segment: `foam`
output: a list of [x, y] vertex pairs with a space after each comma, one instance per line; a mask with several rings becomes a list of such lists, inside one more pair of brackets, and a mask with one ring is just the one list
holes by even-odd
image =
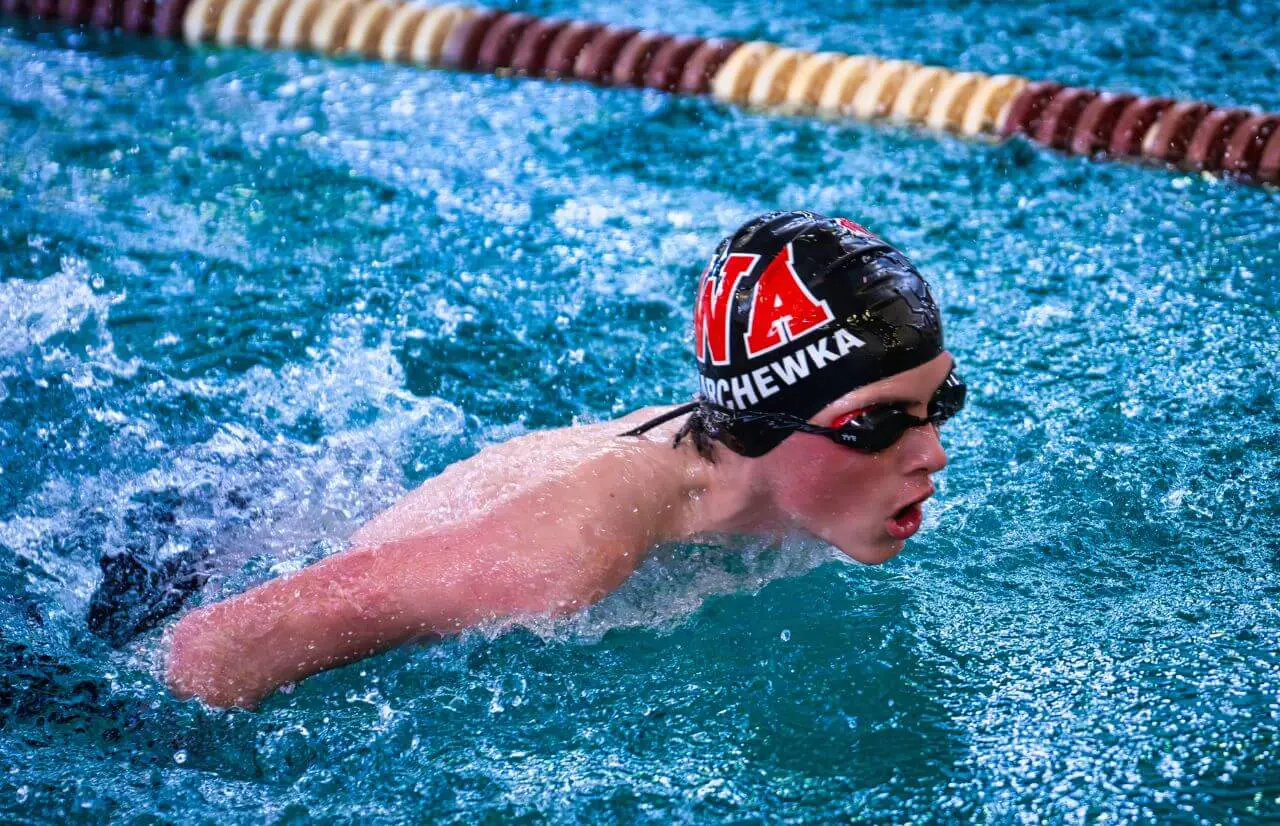
[[[98, 549], [122, 546], [125, 541], [150, 541], [144, 518], [142, 536], [128, 530], [124, 517], [149, 500], [175, 501], [178, 543], [158, 550], [163, 555], [196, 545], [217, 551], [219, 568], [236, 588], [246, 584], [234, 568], [252, 555], [283, 561], [314, 550], [315, 542], [328, 542], [330, 551], [372, 514], [405, 492], [402, 465], [422, 444], [457, 439], [465, 429], [461, 410], [443, 399], [417, 397], [403, 390], [404, 377], [387, 334], [373, 347], [364, 346], [361, 327], [348, 319], [337, 321], [328, 347], [314, 361], [288, 365], [278, 373], [259, 367], [217, 386], [201, 380], [168, 379], [151, 385], [147, 392], [176, 400], [185, 396], [203, 399], [228, 412], [228, 420], [218, 423], [204, 440], [170, 445], [147, 419], [129, 420], [139, 438], [116, 437], [121, 456], [96, 473], [75, 479], [51, 478], [0, 525], [0, 538], [67, 583], [78, 600], [86, 600], [95, 578]], [[290, 430], [310, 420], [322, 421], [324, 435], [314, 442]], [[66, 545], [83, 549], [62, 560], [48, 550]], [[50, 512], [65, 515], [55, 522], [49, 519]]]
[[840, 560], [852, 565], [840, 552], [823, 543], [795, 536], [777, 541], [726, 539], [719, 545], [674, 545], [657, 547], [625, 583], [598, 603], [564, 619], [520, 618], [491, 624], [476, 631], [490, 638], [517, 626], [526, 629], [545, 639], [571, 639], [579, 643], [598, 643], [608, 631], [626, 628], [650, 628], [669, 634], [700, 609], [706, 600], [715, 596], [758, 591], [773, 581], [802, 575], [827, 562]]
[[106, 324], [110, 307], [124, 299], [120, 293], [95, 292], [103, 286], [84, 260], [73, 257], [63, 257], [59, 271], [51, 276], [33, 281], [16, 279], [0, 282], [0, 357], [6, 364], [0, 377], [16, 375], [15, 365], [22, 365], [22, 371], [29, 377], [48, 377], [65, 374], [73, 382], [92, 382], [92, 371], [98, 369], [120, 376], [131, 376], [137, 369], [137, 361], [123, 361], [115, 356], [113, 340]]

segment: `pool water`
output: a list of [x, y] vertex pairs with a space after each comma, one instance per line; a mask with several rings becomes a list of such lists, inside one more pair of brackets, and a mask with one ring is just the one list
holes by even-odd
[[[0, 429], [0, 818], [44, 822], [293, 822], [346, 819], [386, 822], [1263, 822], [1280, 818], [1280, 195], [1193, 175], [1056, 155], [1019, 143], [994, 147], [882, 127], [752, 115], [703, 100], [239, 50], [205, 50], [5, 18], [0, 24]], [[951, 460], [921, 534], [884, 567], [849, 565], [818, 545], [665, 548], [616, 595], [567, 622], [476, 631], [437, 645], [407, 648], [311, 679], [253, 712], [220, 713], [170, 699], [161, 682], [163, 628], [116, 652], [84, 629], [100, 553], [134, 542], [162, 556], [193, 546], [217, 548], [222, 574], [200, 597], [207, 602], [335, 551], [361, 522], [452, 462], [519, 434], [687, 399], [693, 391], [689, 294], [712, 245], [750, 215], [780, 206], [854, 217], [905, 249], [933, 282], [972, 401], [944, 433]], [[523, 10], [900, 57], [949, 66], [1280, 109], [1280, 34], [1265, 3], [1190, 4], [881, 2], [848, 7], [657, 0], [645, 6], [537, 1]]]

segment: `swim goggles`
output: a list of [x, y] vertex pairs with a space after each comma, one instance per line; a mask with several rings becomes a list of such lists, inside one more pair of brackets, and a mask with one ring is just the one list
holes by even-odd
[[836, 428], [815, 425], [799, 417], [787, 414], [732, 410], [707, 402], [702, 403], [710, 409], [706, 426], [714, 437], [727, 442], [726, 426], [733, 422], [776, 430], [782, 430], [823, 436], [845, 447], [868, 453], [880, 452], [892, 446], [911, 428], [926, 425], [940, 425], [958, 413], [964, 405], [968, 389], [962, 379], [952, 370], [930, 400], [925, 417], [912, 416], [902, 405], [879, 405]]
[[966, 383], [952, 370], [930, 399], [925, 417], [912, 416], [902, 405], [880, 405], [844, 423], [838, 428], [819, 426], [791, 414], [753, 411], [738, 411], [716, 404], [701, 396], [695, 401], [653, 419], [622, 435], [637, 436], [664, 422], [689, 413], [694, 413], [674, 439], [676, 445], [687, 435], [693, 436], [696, 445], [700, 438], [718, 440], [736, 452], [742, 453], [746, 441], [742, 436], [753, 431], [772, 430], [795, 432], [824, 436], [845, 447], [867, 453], [881, 452], [893, 445], [911, 428], [930, 424], [940, 425], [958, 413], [964, 406], [967, 392]]

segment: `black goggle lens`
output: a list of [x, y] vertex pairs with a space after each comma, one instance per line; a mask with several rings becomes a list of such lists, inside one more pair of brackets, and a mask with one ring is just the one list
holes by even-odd
[[909, 428], [929, 423], [939, 425], [955, 415], [963, 408], [967, 392], [966, 384], [952, 371], [930, 400], [927, 417], [922, 419], [911, 415], [901, 407], [885, 407], [874, 409], [832, 432], [840, 444], [867, 452], [877, 452], [892, 446]]
[[928, 412], [929, 419], [939, 424], [956, 415], [964, 406], [967, 394], [967, 387], [961, 378], [952, 371], [930, 401]]

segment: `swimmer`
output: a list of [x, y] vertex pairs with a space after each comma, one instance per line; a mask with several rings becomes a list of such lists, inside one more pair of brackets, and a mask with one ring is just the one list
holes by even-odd
[[617, 589], [657, 545], [745, 534], [775, 539], [800, 531], [831, 544], [856, 561], [877, 565], [895, 556], [921, 525], [923, 503], [935, 492], [930, 477], [947, 464], [937, 427], [963, 407], [965, 390], [943, 345], [940, 315], [924, 279], [900, 252], [855, 223], [802, 211], [758, 216], [721, 243], [697, 286], [694, 322], [700, 393], [690, 405], [640, 410], [615, 421], [531, 434], [491, 448], [448, 468], [357, 530], [346, 551], [185, 616], [173, 629], [167, 669], [170, 688], [180, 698], [196, 697], [215, 707], [251, 707], [287, 683], [412, 641], [439, 638], [492, 619], [574, 613]]

